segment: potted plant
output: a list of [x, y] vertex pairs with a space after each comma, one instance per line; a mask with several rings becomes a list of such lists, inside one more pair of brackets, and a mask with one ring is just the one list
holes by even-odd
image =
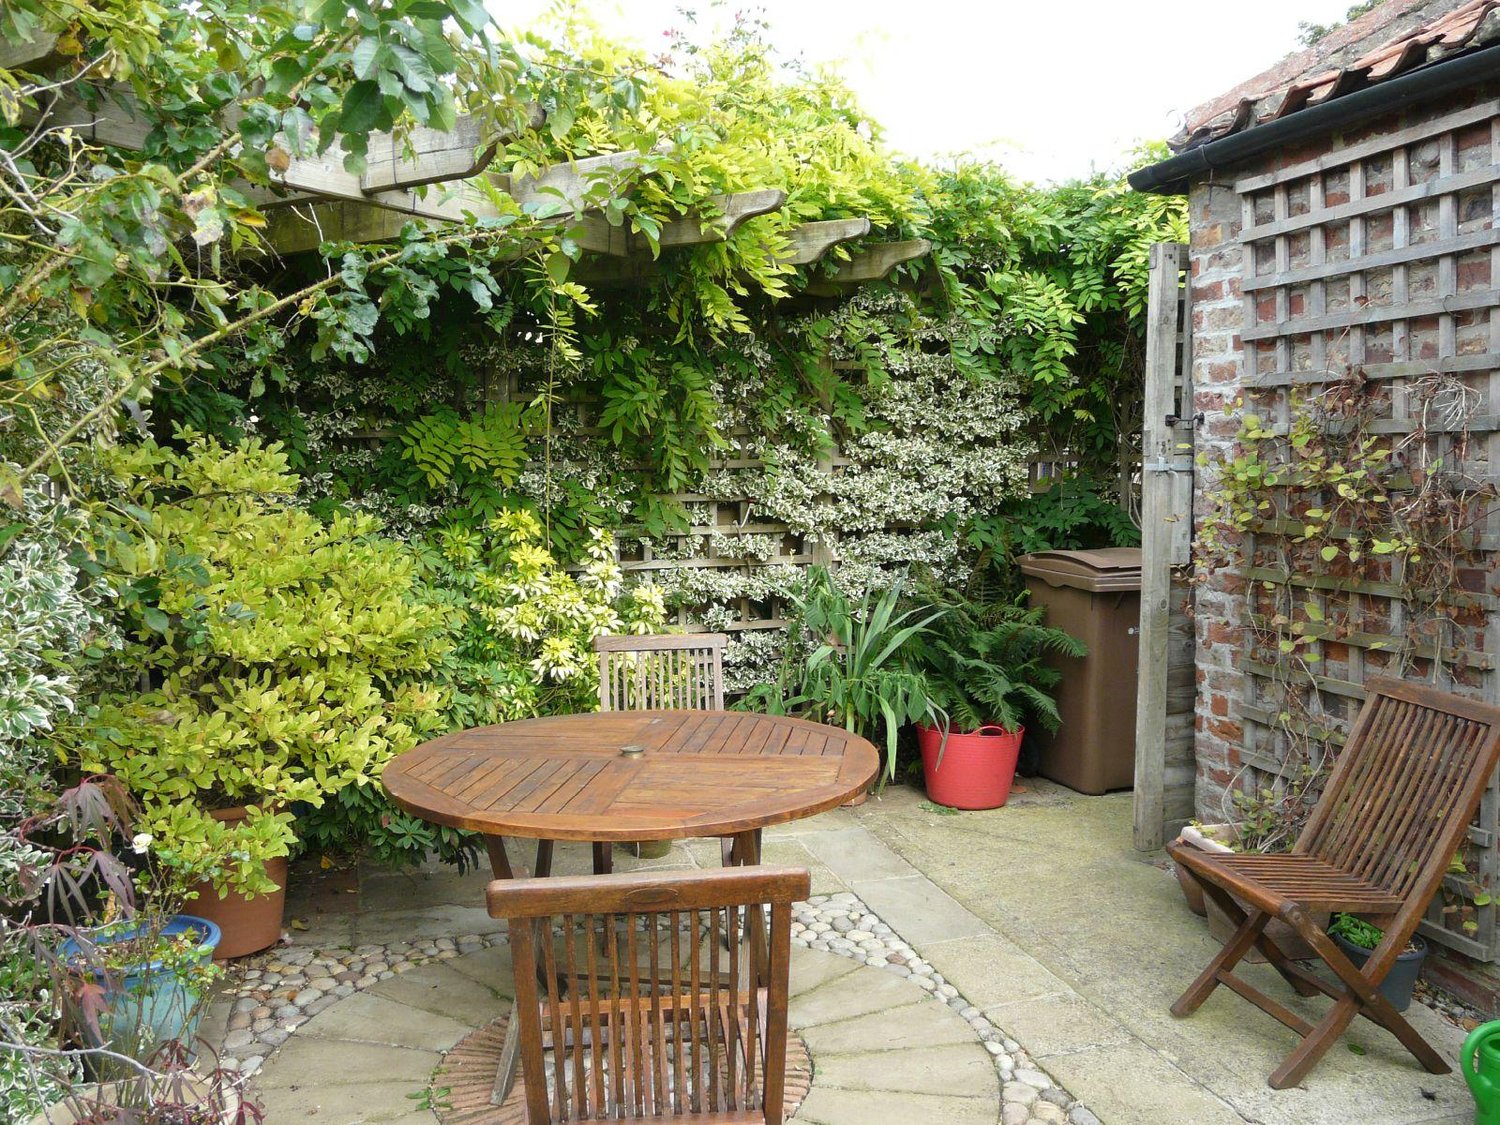
[[885, 772], [881, 784], [895, 776], [897, 736], [905, 724], [935, 717], [924, 675], [906, 660], [908, 645], [944, 613], [931, 607], [900, 610], [905, 581], [898, 579], [880, 592], [866, 591], [857, 605], [824, 567], [809, 568], [806, 586], [793, 600], [794, 616], [777, 681], [757, 687], [745, 696], [744, 705], [778, 714], [798, 712], [886, 744]]
[[[1379, 986], [1378, 991], [1399, 1012], [1405, 1012], [1410, 1005], [1417, 980], [1427, 952], [1427, 944], [1423, 938], [1413, 935]], [[1326, 931], [1341, 950], [1357, 968], [1362, 968], [1385, 935], [1382, 929], [1350, 913], [1335, 914]]]
[[212, 957], [221, 932], [213, 922], [186, 914], [147, 914], [76, 932], [62, 941], [60, 952], [71, 973], [67, 993], [74, 1029], [86, 1045], [139, 1059], [150, 1059], [168, 1044], [190, 1044], [196, 1036], [206, 994], [217, 974]]
[[193, 910], [222, 926], [221, 958], [255, 952], [280, 938], [286, 859], [295, 842], [293, 809], [319, 806], [349, 786], [371, 785], [386, 761], [440, 728], [442, 694], [426, 682], [447, 647], [444, 616], [420, 605], [415, 556], [401, 544], [378, 537], [371, 518], [336, 515], [327, 523], [286, 501], [300, 486], [280, 448], [246, 440], [233, 448], [183, 430], [179, 449], [148, 442], [112, 450], [113, 468], [127, 490], [114, 515], [100, 518], [101, 567], [128, 613], [129, 642], [113, 663], [117, 686], [71, 728], [80, 767], [119, 776], [142, 806], [143, 827], [156, 838], [159, 858], [198, 884]]
[[927, 792], [934, 802], [966, 810], [1002, 807], [1008, 799], [1027, 721], [1050, 731], [1056, 729], [1060, 717], [1050, 692], [1061, 675], [1042, 661], [1048, 652], [1080, 657], [1084, 652], [1082, 644], [1061, 630], [1043, 625], [1041, 612], [1006, 604], [983, 610], [961, 600], [948, 603], [930, 631], [915, 640], [912, 661], [925, 677], [929, 702], [943, 720], [935, 724], [918, 724], [918, 737]]
[[194, 1066], [194, 1038], [206, 990], [218, 972], [210, 960], [217, 934], [212, 924], [173, 912], [182, 892], [175, 872], [154, 860], [149, 834], [134, 831], [139, 810], [118, 778], [90, 775], [42, 802], [7, 837], [21, 862], [0, 892], [7, 910], [0, 931], [0, 979], [5, 983], [7, 1016], [20, 1012], [26, 1028], [6, 1020], [7, 1080], [23, 1075], [24, 1097], [0, 1102], [0, 1112], [20, 1110], [21, 1119], [82, 1125], [182, 1125], [186, 1122], [239, 1124], [256, 1117], [254, 1107], [242, 1103], [237, 1077]]
[[[1231, 789], [1225, 811], [1234, 819], [1213, 824], [1190, 823], [1181, 830], [1179, 842], [1211, 854], [1252, 853], [1273, 854], [1291, 849], [1300, 833], [1312, 804], [1309, 799], [1315, 772], [1304, 769], [1277, 787], [1254, 792]], [[1175, 868], [1176, 878], [1191, 911], [1207, 918], [1210, 933], [1221, 942], [1229, 939], [1236, 926], [1216, 904], [1205, 898], [1202, 888], [1184, 869]], [[1264, 931], [1292, 959], [1315, 957], [1315, 953], [1290, 925], [1273, 917]], [[1252, 946], [1245, 959], [1257, 963], [1265, 960], [1260, 951]], [[1326, 927], [1329, 917], [1326, 913], [1314, 916], [1318, 924]]]

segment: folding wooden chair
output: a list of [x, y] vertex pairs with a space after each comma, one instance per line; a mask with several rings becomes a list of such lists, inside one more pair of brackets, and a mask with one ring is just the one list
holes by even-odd
[[[1221, 982], [1303, 1037], [1268, 1081], [1277, 1090], [1299, 1083], [1358, 1014], [1391, 1031], [1430, 1073], [1447, 1073], [1449, 1065], [1376, 990], [1414, 933], [1454, 856], [1500, 758], [1500, 708], [1397, 680], [1374, 678], [1366, 681], [1367, 699], [1306, 826], [1290, 854], [1211, 855], [1174, 843], [1167, 850], [1236, 925], [1234, 934], [1171, 1009], [1174, 1016], [1190, 1016]], [[1253, 945], [1301, 996], [1324, 993], [1336, 1001], [1319, 1023], [1311, 1024], [1231, 971]], [[1327, 910], [1363, 915], [1384, 929], [1384, 937], [1362, 968], [1356, 968], [1311, 917]], [[1273, 915], [1290, 924], [1337, 976], [1332, 985], [1290, 960], [1263, 932]]]
[[809, 872], [790, 868], [743, 867], [715, 872], [668, 872], [496, 881], [487, 888], [489, 912], [509, 920], [516, 1001], [508, 1036], [517, 1037], [529, 1125], [563, 1121], [686, 1117], [706, 1121], [780, 1125], [785, 1091], [791, 907], [808, 896]]

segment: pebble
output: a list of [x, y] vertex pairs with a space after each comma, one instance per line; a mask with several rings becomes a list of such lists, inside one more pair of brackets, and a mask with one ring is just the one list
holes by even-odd
[[1027, 1105], [1016, 1102], [1009, 1102], [1002, 1105], [1001, 1118], [1002, 1125], [1026, 1125], [1030, 1118], [1030, 1113]]
[[1054, 1103], [1040, 1100], [1033, 1104], [1031, 1121], [1036, 1122], [1044, 1122], [1050, 1125], [1064, 1125], [1067, 1121], [1066, 1111]]
[[1005, 1084], [1002, 1089], [1002, 1098], [1004, 1102], [1013, 1102], [1028, 1106], [1038, 1099], [1039, 1091], [1033, 1086], [1021, 1081], [1012, 1081]]
[[1102, 1125], [1100, 1119], [1091, 1111], [1081, 1105], [1076, 1105], [1069, 1111], [1068, 1120], [1074, 1125]]

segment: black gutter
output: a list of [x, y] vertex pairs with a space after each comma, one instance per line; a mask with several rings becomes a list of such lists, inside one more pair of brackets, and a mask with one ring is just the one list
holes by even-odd
[[1349, 126], [1381, 114], [1420, 103], [1489, 79], [1500, 78], [1500, 44], [1420, 68], [1406, 74], [1196, 147], [1171, 158], [1130, 173], [1127, 181], [1135, 191], [1162, 194], [1185, 194], [1190, 181], [1215, 170], [1235, 166], [1270, 149]]

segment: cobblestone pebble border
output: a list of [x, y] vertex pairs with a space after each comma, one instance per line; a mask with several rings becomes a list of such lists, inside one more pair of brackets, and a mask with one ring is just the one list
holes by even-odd
[[[323, 950], [282, 945], [246, 961], [235, 970], [226, 1034], [220, 1050], [220, 1066], [249, 1078], [307, 1020], [346, 997], [416, 968], [507, 943], [505, 934], [467, 935], [409, 942], [360, 945], [348, 950]], [[795, 906], [791, 932], [792, 944], [838, 954], [911, 980], [915, 986], [965, 1019], [993, 1058], [1001, 1083], [1001, 1125], [1099, 1125], [1098, 1118], [1053, 1082], [1016, 1041], [1003, 1032], [851, 892], [815, 896]]]

